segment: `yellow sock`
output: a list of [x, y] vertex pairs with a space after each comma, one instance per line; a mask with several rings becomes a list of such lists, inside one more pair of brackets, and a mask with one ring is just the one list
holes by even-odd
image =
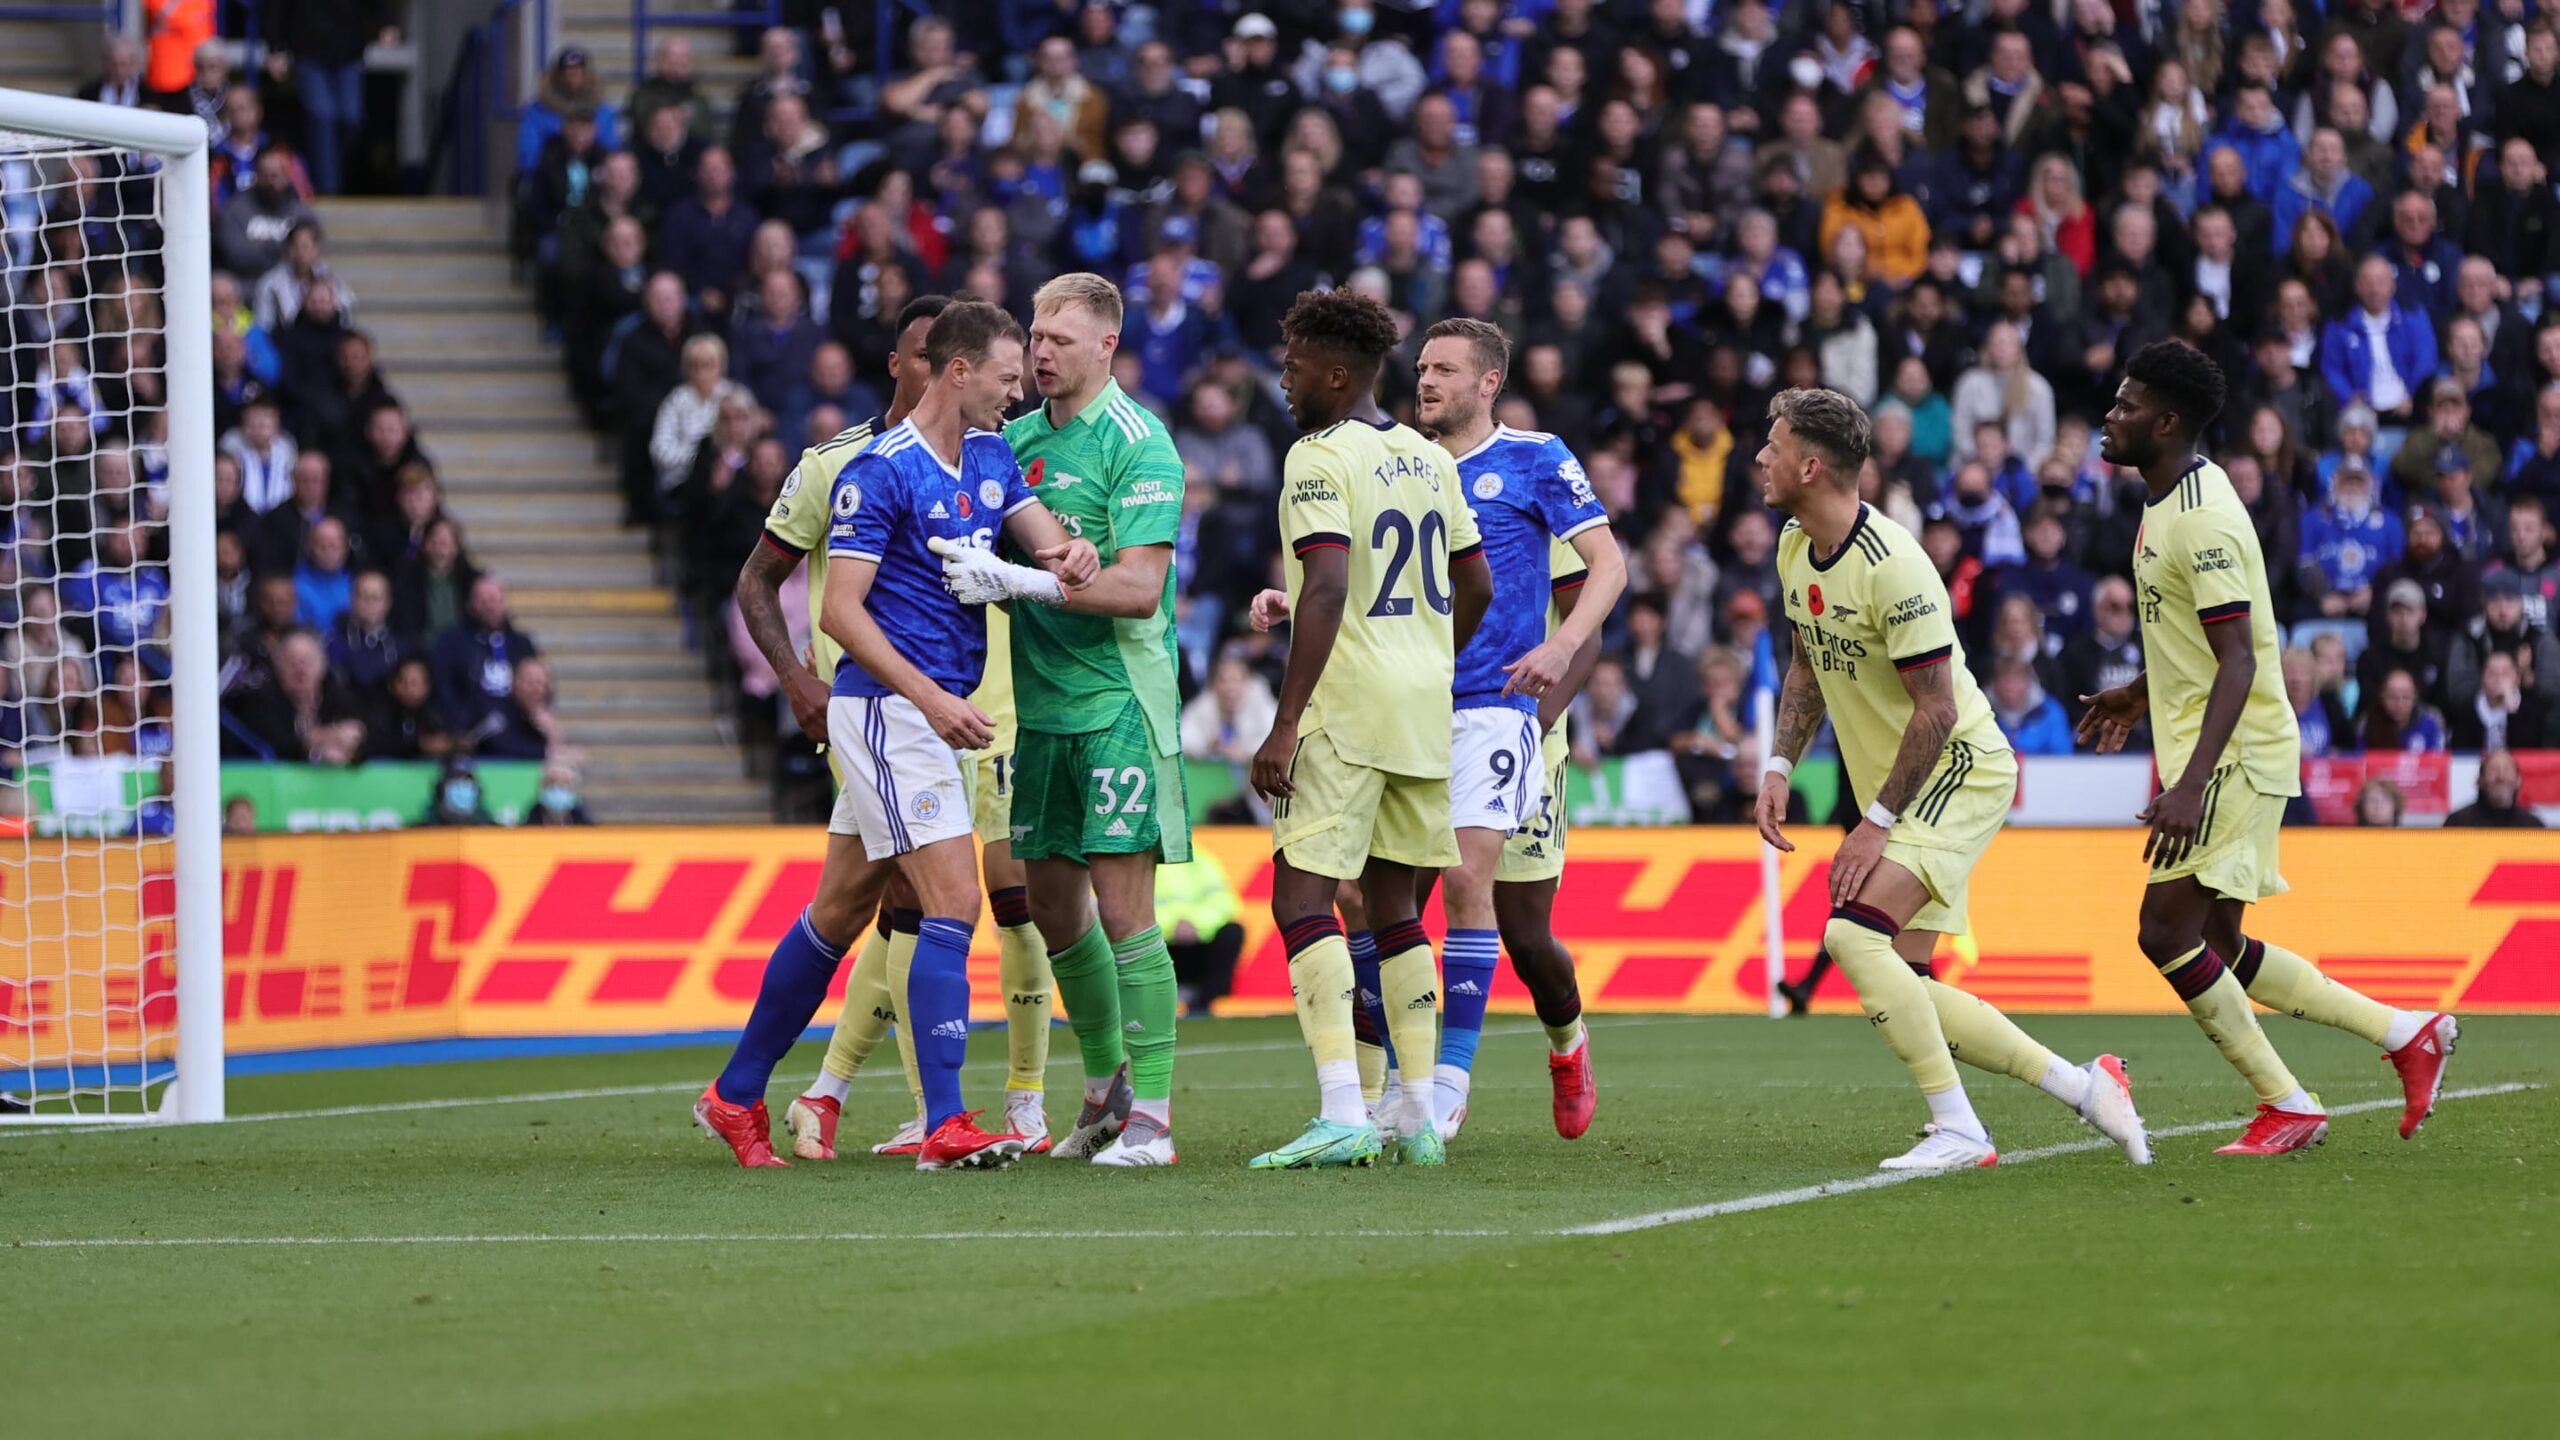
[[2327, 976], [2305, 958], [2281, 947], [2252, 939], [2244, 943], [2242, 956], [2232, 966], [2253, 1001], [2294, 1017], [2344, 1030], [2380, 1047], [2394, 1020], [2394, 1010]]
[[1424, 1123], [1429, 1121], [1434, 1087], [1431, 1061], [1438, 1054], [1438, 970], [1433, 951], [1426, 941], [1389, 954], [1381, 944], [1380, 986], [1389, 1032], [1404, 1079], [1403, 1096]]
[[2261, 1104], [2274, 1104], [2294, 1094], [2299, 1084], [2264, 1035], [2240, 981], [2207, 946], [2201, 943], [2177, 960], [2160, 968], [2209, 1039], [2253, 1088]]
[[896, 1005], [888, 984], [887, 960], [890, 940], [875, 926], [867, 931], [849, 976], [845, 1001], [821, 1066], [826, 1074], [840, 1080], [852, 1080], [897, 1019]]
[[1935, 1095], [1962, 1088], [1936, 1009], [1926, 986], [1894, 949], [1891, 935], [1859, 920], [1834, 915], [1824, 930], [1824, 945], [1857, 992], [1863, 1010], [1897, 1056], [1905, 1063], [1924, 1095]]
[[1353, 974], [1347, 944], [1336, 934], [1316, 941], [1288, 958], [1293, 1000], [1304, 1038], [1318, 1065], [1355, 1062], [1352, 1016], [1355, 1000]]
[[1386, 1051], [1383, 1046], [1359, 1042], [1356, 1046], [1356, 1058], [1364, 1101], [1373, 1108], [1383, 1097], [1387, 1067]]
[[1043, 1091], [1049, 1055], [1053, 982], [1046, 945], [1035, 927], [1028, 923], [998, 929], [999, 979], [1004, 992], [1007, 1021], [1009, 1072], [1006, 1089], [1036, 1093]]
[[[902, 1015], [913, 961], [919, 938], [914, 931], [897, 930], [892, 933], [886, 956], [886, 978], [891, 994], [899, 999], [899, 1011]], [[902, 1020], [895, 1028], [897, 1044], [917, 1113], [922, 1115], [924, 1108], [923, 1090], [911, 1026]]]
[[1992, 1073], [2008, 1075], [2031, 1085], [2040, 1083], [2053, 1059], [2052, 1052], [2037, 1042], [1997, 1008], [1978, 997], [1930, 978], [1921, 981], [1937, 1017], [1949, 1051], [1956, 1060]]

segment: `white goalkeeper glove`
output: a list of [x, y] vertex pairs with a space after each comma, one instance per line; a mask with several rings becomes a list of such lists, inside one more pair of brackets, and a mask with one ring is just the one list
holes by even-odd
[[965, 604], [991, 604], [1022, 598], [1053, 606], [1065, 603], [1062, 582], [1045, 570], [1004, 562], [989, 550], [939, 537], [928, 537], [928, 549], [942, 557], [944, 584], [954, 598]]

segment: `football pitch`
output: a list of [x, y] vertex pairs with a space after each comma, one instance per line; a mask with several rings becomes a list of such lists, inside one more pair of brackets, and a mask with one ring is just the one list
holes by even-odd
[[[1669, 1434], [2548, 1434], [2560, 1300], [2560, 1018], [2468, 1019], [2438, 1115], [2414, 1142], [2396, 1138], [2397, 1085], [2369, 1046], [2278, 1017], [2269, 1033], [2336, 1116], [2325, 1148], [2276, 1161], [2214, 1158], [2248, 1109], [2248, 1094], [2185, 1018], [2029, 1017], [2029, 1029], [2075, 1059], [2113, 1048], [2130, 1062], [2160, 1163], [2136, 1170], [2049, 1100], [2010, 1080], [1965, 1073], [2005, 1155], [2000, 1170], [1879, 1184], [1874, 1160], [1905, 1147], [1924, 1112], [1897, 1062], [1853, 1015], [1779, 1023], [1739, 1018], [1609, 1017], [1594, 1021], [1601, 1109], [1587, 1139], [1554, 1138], [1535, 1027], [1497, 1017], [1480, 1056], [1474, 1115], [1446, 1171], [1248, 1173], [1245, 1158], [1294, 1133], [1314, 1105], [1308, 1060], [1288, 1019], [1186, 1024], [1176, 1100], [1178, 1168], [1124, 1173], [1035, 1158], [1004, 1174], [926, 1174], [868, 1156], [747, 1174], [688, 1122], [690, 1101], [721, 1056], [704, 1048], [235, 1079], [232, 1125], [191, 1130], [0, 1134], [0, 1290], [7, 1298], [0, 1432], [16, 1436], [980, 1435]], [[857, 1082], [844, 1133], [848, 1152], [892, 1129], [908, 1104], [893, 1071]], [[1003, 1041], [972, 1040], [971, 1102], [995, 1098]], [[1072, 1106], [1074, 1045], [1058, 1031], [1052, 1123]], [[775, 1082], [776, 1112], [817, 1062], [804, 1044]]]

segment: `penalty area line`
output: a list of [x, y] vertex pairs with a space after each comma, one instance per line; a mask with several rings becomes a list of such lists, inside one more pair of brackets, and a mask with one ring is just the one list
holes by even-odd
[[[1626, 1234], [1871, 1191], [1903, 1184], [1971, 1172], [1939, 1170], [1935, 1171], [1879, 1171], [1843, 1180], [1562, 1228], [1549, 1233], [1565, 1236], [1600, 1236]], [[2100, 1137], [2000, 1154], [1997, 1170], [2047, 1159], [2114, 1149], [2115, 1142]], [[2517, 1093], [2541, 1088], [2533, 1083], [2513, 1082], [2442, 1091], [2437, 1104]], [[2228, 1130], [2236, 1122], [2225, 1118], [2148, 1131], [2153, 1141]], [[2326, 1112], [2332, 1117], [2401, 1108], [2404, 1100], [2394, 1097], [2333, 1106]]]

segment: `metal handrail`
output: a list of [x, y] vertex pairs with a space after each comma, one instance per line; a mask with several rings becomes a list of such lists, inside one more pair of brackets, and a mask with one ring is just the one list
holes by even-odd
[[647, 75], [648, 31], [653, 26], [687, 26], [766, 29], [782, 23], [782, 0], [767, 0], [759, 9], [706, 12], [651, 12], [648, 0], [633, 0], [633, 75], [635, 82]]

